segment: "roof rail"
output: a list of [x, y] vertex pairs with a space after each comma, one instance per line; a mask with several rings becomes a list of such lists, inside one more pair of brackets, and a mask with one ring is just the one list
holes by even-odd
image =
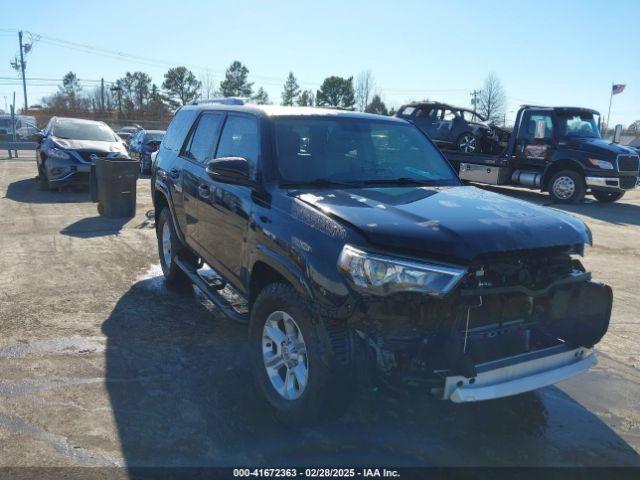
[[204, 99], [197, 99], [192, 101], [190, 105], [212, 104], [212, 103], [216, 104], [235, 105], [245, 105], [247, 99], [240, 97], [218, 97], [220, 98]]

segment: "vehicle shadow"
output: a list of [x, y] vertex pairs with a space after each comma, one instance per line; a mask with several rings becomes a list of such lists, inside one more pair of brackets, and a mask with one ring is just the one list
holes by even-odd
[[388, 392], [369, 389], [360, 393], [345, 416], [325, 424], [303, 428], [288, 427], [274, 420], [254, 385], [247, 363], [246, 327], [221, 318], [216, 309], [197, 293], [179, 294], [166, 290], [162, 277], [156, 276], [138, 282], [120, 299], [101, 328], [107, 339], [105, 380], [126, 466], [290, 466], [313, 465], [338, 466], [378, 465], [400, 466], [436, 465], [640, 465], [638, 454], [601, 420], [558, 388], [552, 387], [533, 393], [485, 403], [458, 405], [433, 399], [423, 394], [392, 395]]
[[510, 188], [505, 188], [484, 185], [480, 188], [487, 190], [517, 198], [541, 205], [550, 207], [567, 212], [581, 215], [598, 220], [618, 225], [640, 225], [640, 205], [630, 203], [626, 203], [625, 198], [615, 203], [601, 203], [588, 196], [581, 204], [555, 204], [551, 202], [548, 194], [530, 190]]
[[91, 201], [90, 194], [88, 188], [63, 188], [60, 192], [59, 190], [47, 191], [40, 190], [37, 178], [29, 178], [16, 181], [9, 184], [4, 197], [17, 202], [26, 203], [44, 204], [51, 203], [83, 203]]
[[91, 238], [103, 236], [116, 235], [120, 232], [125, 224], [131, 220], [131, 218], [111, 218], [100, 216], [95, 216], [81, 219], [69, 225], [60, 231], [61, 234], [74, 237], [83, 238]]

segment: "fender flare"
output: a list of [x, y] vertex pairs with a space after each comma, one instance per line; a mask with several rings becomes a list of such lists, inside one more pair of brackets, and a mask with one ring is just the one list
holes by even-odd
[[[552, 175], [558, 171], [566, 169], [574, 170], [579, 173], [584, 177], [584, 166], [578, 161], [574, 159], [566, 158], [556, 160], [552, 161], [546, 165], [542, 174], [542, 179], [541, 190], [546, 190], [548, 186], [548, 183]], [[560, 167], [562, 168], [557, 169], [558, 164], [562, 164], [567, 166], [567, 168]]]
[[250, 259], [248, 272], [249, 276], [253, 271], [256, 263], [261, 262], [267, 265], [283, 277], [297, 290], [308, 299], [313, 300], [314, 296], [311, 288], [307, 280], [306, 273], [299, 268], [288, 258], [263, 244], [259, 244], [252, 253]]
[[154, 190], [154, 204], [156, 223], [157, 225], [157, 218], [160, 213], [156, 208], [155, 201], [155, 196], [156, 192], [158, 192], [165, 197], [166, 202], [169, 209], [173, 224], [178, 238], [183, 245], [186, 245], [186, 240], [184, 235], [177, 220], [177, 216], [174, 209], [173, 203], [171, 200], [171, 196], [168, 187], [162, 182], [157, 179], [156, 178]]

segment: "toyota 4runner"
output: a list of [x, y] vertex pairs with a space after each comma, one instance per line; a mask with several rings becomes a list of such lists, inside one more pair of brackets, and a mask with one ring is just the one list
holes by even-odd
[[168, 285], [178, 289], [194, 284], [232, 320], [248, 323], [251, 365], [260, 389], [278, 415], [291, 422], [314, 421], [343, 411], [360, 379], [397, 385], [411, 384], [452, 402], [470, 402], [508, 396], [549, 385], [584, 371], [597, 361], [592, 348], [608, 330], [613, 294], [609, 287], [593, 280], [578, 259], [593, 239], [584, 222], [560, 212], [465, 185], [427, 136], [406, 120], [358, 113], [311, 108], [203, 104], [180, 108], [168, 129], [151, 170], [160, 263]]

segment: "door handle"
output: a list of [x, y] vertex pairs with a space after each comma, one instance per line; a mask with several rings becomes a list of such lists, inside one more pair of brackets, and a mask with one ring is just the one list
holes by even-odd
[[170, 174], [172, 178], [176, 179], [178, 178], [180, 173], [179, 170], [174, 168], [175, 169], [171, 169]]
[[209, 198], [210, 192], [209, 187], [205, 184], [201, 184], [200, 186], [199, 184], [198, 190], [200, 197], [205, 198]]

